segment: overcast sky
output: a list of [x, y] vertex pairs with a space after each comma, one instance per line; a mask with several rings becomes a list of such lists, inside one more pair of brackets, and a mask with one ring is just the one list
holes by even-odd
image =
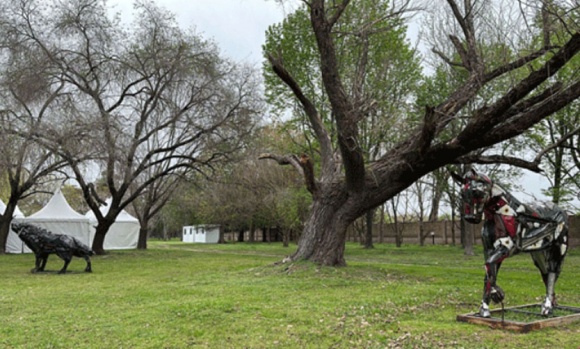
[[[276, 0], [155, 0], [155, 3], [175, 14], [180, 26], [185, 29], [192, 28], [203, 37], [215, 41], [223, 54], [236, 61], [258, 66], [262, 61], [261, 47], [265, 40], [265, 32], [269, 25], [281, 22], [287, 12], [296, 7], [298, 0], [287, 1], [283, 8]], [[129, 18], [133, 12], [132, 5], [134, 0], [109, 0], [109, 4], [113, 7], [113, 11], [121, 13]]]

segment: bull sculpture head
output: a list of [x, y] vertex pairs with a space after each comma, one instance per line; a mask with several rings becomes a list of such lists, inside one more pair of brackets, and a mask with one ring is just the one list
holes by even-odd
[[471, 169], [462, 177], [456, 174], [452, 174], [453, 178], [462, 186], [461, 191], [462, 200], [463, 202], [464, 218], [468, 223], [477, 224], [482, 221], [485, 205], [491, 196], [492, 182], [487, 176], [478, 174], [475, 170]]
[[16, 223], [12, 223], [11, 225], [12, 229], [16, 234], [20, 234], [21, 231], [23, 227], [22, 224]]

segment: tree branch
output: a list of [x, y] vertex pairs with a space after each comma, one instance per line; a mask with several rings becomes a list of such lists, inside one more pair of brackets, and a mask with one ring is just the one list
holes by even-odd
[[556, 142], [539, 152], [533, 161], [539, 163], [544, 155], [550, 151], [560, 146], [569, 139], [573, 137], [574, 135], [579, 134], [580, 134], [580, 126], [577, 126], [575, 129], [569, 132], [563, 136]]
[[467, 155], [457, 158], [455, 163], [458, 164], [506, 164], [526, 169], [538, 173], [543, 171], [539, 166], [539, 162], [533, 161], [528, 161], [518, 158], [508, 156], [496, 155], [490, 155], [486, 156], [474, 154], [472, 155]]
[[486, 82], [490, 81], [508, 72], [515, 70], [536, 59], [540, 57], [549, 51], [557, 47], [546, 47], [523, 57], [521, 57], [514, 61], [497, 68], [492, 71], [484, 75], [483, 81]]
[[[519, 102], [524, 104], [526, 110], [519, 110], [523, 114], [530, 116], [525, 118], [512, 118], [511, 125], [520, 129], [518, 124], [531, 126], [550, 114], [564, 106], [580, 94], [580, 87], [578, 82], [561, 91], [555, 93], [549, 88], [539, 95], [543, 97], [539, 101], [534, 97], [530, 98], [535, 104], [530, 104], [525, 101], [521, 102], [526, 96], [549, 78], [555, 74], [575, 55], [580, 51], [580, 33], [576, 33], [570, 39], [542, 68], [534, 71], [491, 106], [482, 108], [477, 112], [478, 116], [470, 123], [464, 129], [456, 138], [459, 143], [479, 142], [475, 138], [484, 137], [499, 124], [505, 125], [504, 120], [510, 120], [509, 114], [513, 111], [514, 105], [518, 106]], [[498, 130], [499, 135], [508, 131], [506, 130]], [[530, 115], [530, 110], [534, 110], [538, 114]], [[524, 131], [522, 130], [512, 135], [516, 135]], [[506, 139], [502, 135], [500, 141]], [[514, 120], [518, 120], [517, 124]]]
[[280, 165], [289, 165], [293, 166], [304, 179], [307, 190], [315, 197], [317, 196], [318, 192], [318, 188], [314, 174], [313, 164], [309, 157], [305, 154], [302, 154], [300, 158], [293, 154], [289, 155], [279, 155], [268, 153], [264, 153], [259, 155], [258, 159], [270, 159], [276, 161]]
[[343, 0], [343, 1], [336, 5], [335, 7], [336, 11], [332, 17], [328, 20], [330, 27], [333, 27], [340, 17], [346, 8], [350, 0]]
[[304, 94], [301, 88], [293, 77], [285, 68], [280, 56], [275, 57], [271, 54], [268, 54], [268, 58], [273, 70], [277, 75], [292, 91], [302, 106], [309, 120], [317, 139], [320, 144], [321, 157], [323, 172], [329, 171], [330, 173], [334, 168], [333, 155], [333, 149], [330, 137], [313, 102], [306, 96]]
[[314, 197], [316, 197], [318, 192], [317, 185], [315, 179], [313, 165], [311, 160], [306, 154], [302, 154], [299, 161], [301, 166], [303, 170], [305, 182], [308, 191], [313, 194]]
[[280, 155], [269, 153], [264, 153], [259, 155], [258, 159], [262, 160], [265, 159], [270, 159], [276, 161], [280, 165], [290, 165], [294, 167], [298, 171], [301, 176], [304, 176], [304, 171], [300, 161], [297, 156], [293, 154], [287, 155]]
[[[364, 188], [365, 172], [364, 159], [358, 137], [358, 122], [362, 117], [361, 110], [354, 107], [344, 88], [341, 76], [331, 31], [331, 23], [327, 20], [325, 12], [325, 0], [313, 0], [311, 6], [311, 21], [320, 55], [320, 65], [323, 83], [328, 96], [336, 123], [339, 145], [344, 166], [347, 190], [352, 194], [360, 194]], [[324, 171], [323, 175], [330, 172]], [[347, 4], [346, 0], [343, 4]]]

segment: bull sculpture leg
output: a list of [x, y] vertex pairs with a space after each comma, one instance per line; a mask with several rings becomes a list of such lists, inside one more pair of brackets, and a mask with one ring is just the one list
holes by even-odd
[[84, 271], [87, 272], [92, 272], [92, 267], [91, 262], [89, 256], [85, 255], [83, 256], [82, 256], [86, 262], [87, 263], [86, 267]]
[[62, 268], [58, 273], [61, 274], [65, 274], [68, 266], [70, 263], [72, 259], [72, 257], [71, 253], [62, 251], [58, 251], [57, 254], [64, 262], [64, 264]]
[[37, 253], [36, 255], [35, 253], [35, 266], [31, 271], [32, 273], [41, 271], [41, 266], [43, 259], [41, 255]]
[[35, 268], [31, 269], [33, 273], [37, 272], [41, 272], [44, 271], [47, 262], [48, 256], [47, 254], [43, 253], [35, 253]]

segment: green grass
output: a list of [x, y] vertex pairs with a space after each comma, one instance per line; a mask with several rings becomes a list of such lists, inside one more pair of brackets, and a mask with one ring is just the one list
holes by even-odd
[[[114, 251], [105, 256], [93, 257], [93, 274], [84, 273], [84, 260], [74, 259], [66, 275], [56, 275], [63, 263], [55, 256], [50, 257], [47, 269], [55, 272], [31, 274], [33, 255], [0, 255], [0, 348], [499, 348], [578, 348], [580, 341], [580, 322], [523, 334], [457, 322], [456, 315], [475, 312], [479, 306], [483, 279], [482, 255], [480, 249], [474, 257], [467, 256], [457, 247], [376, 245], [374, 250], [365, 250], [355, 244], [347, 245], [347, 268], [321, 268], [309, 263], [273, 264], [294, 251], [276, 244], [237, 244], [215, 245], [185, 244], [177, 242], [151, 242], [148, 251]], [[506, 291], [505, 307], [539, 302], [544, 292], [542, 282], [528, 255], [519, 255], [505, 261], [497, 283]], [[567, 258], [557, 289], [560, 304], [580, 307], [580, 251], [573, 250]]]

